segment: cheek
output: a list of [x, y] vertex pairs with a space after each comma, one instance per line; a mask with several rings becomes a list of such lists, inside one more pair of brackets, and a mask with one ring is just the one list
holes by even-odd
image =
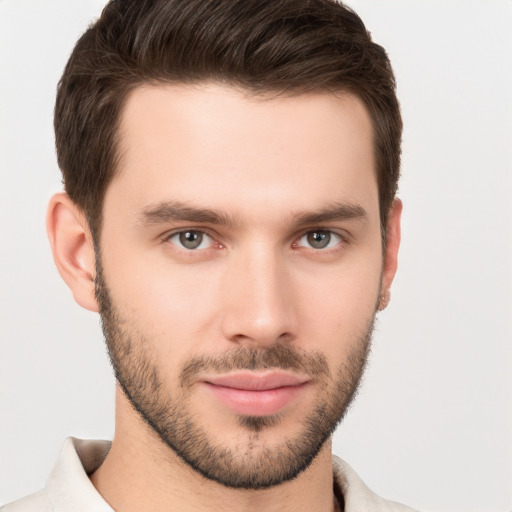
[[299, 309], [301, 330], [305, 339], [310, 339], [313, 335], [321, 343], [325, 341], [327, 347], [331, 347], [333, 340], [342, 342], [342, 346], [350, 345], [352, 340], [357, 339], [364, 334], [375, 316], [380, 286], [381, 268], [381, 260], [377, 258], [369, 265], [360, 265], [356, 268], [341, 267], [330, 272], [322, 278], [318, 275], [302, 285], [303, 291]]
[[112, 298], [122, 317], [127, 319], [135, 330], [144, 335], [163, 358], [172, 356], [172, 360], [181, 360], [205, 339], [204, 333], [212, 329], [212, 325], [217, 317], [216, 312], [219, 305], [217, 298], [219, 285], [217, 274], [214, 269], [199, 265], [176, 265], [163, 258], [139, 258], [133, 252], [127, 257], [117, 259], [111, 254], [111, 261], [123, 262], [116, 265], [110, 265], [107, 276], [107, 281], [111, 290]]

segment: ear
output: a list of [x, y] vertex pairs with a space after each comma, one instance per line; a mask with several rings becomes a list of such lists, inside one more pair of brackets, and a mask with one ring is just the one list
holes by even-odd
[[94, 291], [95, 263], [95, 253], [91, 234], [84, 214], [65, 193], [58, 193], [51, 198], [48, 209], [46, 227], [55, 263], [60, 274], [71, 290], [76, 302], [84, 308], [94, 312], [99, 310]]
[[378, 309], [382, 310], [386, 308], [390, 300], [390, 288], [397, 270], [398, 258], [398, 252], [400, 244], [401, 234], [401, 223], [402, 203], [399, 199], [395, 199], [390, 209], [387, 222], [386, 231], [386, 248], [384, 256], [383, 268], [383, 272], [381, 280], [381, 292]]

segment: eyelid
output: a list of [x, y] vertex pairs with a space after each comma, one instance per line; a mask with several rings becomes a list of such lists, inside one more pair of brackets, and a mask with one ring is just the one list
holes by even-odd
[[[187, 227], [179, 227], [166, 232], [159, 237], [162, 242], [170, 243], [180, 250], [190, 253], [204, 251], [216, 245], [219, 248], [223, 248], [224, 244], [218, 241], [218, 234], [212, 234], [210, 229], [202, 227], [189, 226]], [[211, 241], [208, 247], [201, 249], [187, 249], [171, 242], [170, 241], [173, 236], [190, 231], [199, 232], [210, 239]], [[323, 227], [312, 227], [301, 230], [300, 233], [294, 236], [292, 246], [297, 247], [304, 247], [308, 249], [306, 246], [299, 246], [298, 243], [300, 239], [312, 232], [327, 232], [335, 236], [338, 240], [336, 247], [325, 249], [323, 249], [326, 253], [330, 250], [335, 250], [338, 246], [348, 244], [351, 238], [350, 234], [338, 229]], [[309, 248], [316, 252], [322, 251], [322, 249]]]
[[[216, 239], [209, 231], [203, 228], [189, 227], [181, 227], [167, 232], [160, 237], [162, 242], [165, 242], [171, 244], [179, 250], [188, 253], [205, 251], [211, 248], [216, 245], [220, 248], [222, 246]], [[209, 238], [210, 242], [207, 247], [203, 248], [189, 249], [171, 241], [172, 238], [182, 233], [186, 233], [187, 232], [194, 232], [201, 233], [205, 237]]]
[[[323, 227], [313, 227], [301, 232], [295, 239], [293, 246], [298, 247], [303, 247], [311, 250], [317, 252], [326, 252], [338, 249], [341, 246], [348, 244], [348, 240], [349, 236], [343, 232], [343, 233], [336, 229]], [[329, 233], [335, 237], [338, 241], [334, 247], [330, 247], [321, 249], [316, 249], [312, 247], [304, 245], [299, 245], [299, 241], [306, 236], [311, 233], [315, 233], [316, 232], [324, 232]]]

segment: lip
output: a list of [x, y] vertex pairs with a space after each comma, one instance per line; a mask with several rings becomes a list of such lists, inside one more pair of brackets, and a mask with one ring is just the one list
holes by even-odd
[[264, 373], [250, 372], [239, 372], [223, 375], [217, 375], [204, 378], [203, 380], [213, 385], [218, 386], [235, 389], [251, 391], [265, 391], [284, 387], [301, 385], [310, 380], [308, 377], [298, 375], [285, 372], [279, 372], [273, 371]]
[[202, 384], [210, 393], [213, 397], [238, 414], [249, 416], [266, 416], [276, 414], [280, 412], [304, 391], [310, 381], [308, 377], [282, 372], [273, 371], [264, 373], [248, 372], [239, 372], [223, 375], [208, 376], [202, 379]]

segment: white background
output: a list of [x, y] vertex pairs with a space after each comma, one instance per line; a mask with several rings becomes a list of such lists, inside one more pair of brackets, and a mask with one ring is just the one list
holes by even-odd
[[[426, 1], [355, 0], [349, 2], [361, 16], [376, 40], [388, 50], [396, 72], [405, 123], [403, 169], [400, 195], [405, 205], [400, 267], [390, 308], [381, 315], [369, 369], [361, 394], [334, 438], [334, 452], [349, 462], [375, 492], [430, 512], [491, 512], [512, 510], [512, 353], [511, 349], [512, 287], [512, 2], [505, 0], [460, 0]], [[45, 208], [51, 193], [60, 189], [60, 178], [53, 150], [52, 113], [56, 84], [74, 43], [89, 22], [101, 12], [101, 0], [0, 0], [0, 343], [0, 504], [41, 488], [66, 436], [110, 438], [113, 432], [114, 383], [96, 316], [77, 307], [54, 268], [44, 230]]]

